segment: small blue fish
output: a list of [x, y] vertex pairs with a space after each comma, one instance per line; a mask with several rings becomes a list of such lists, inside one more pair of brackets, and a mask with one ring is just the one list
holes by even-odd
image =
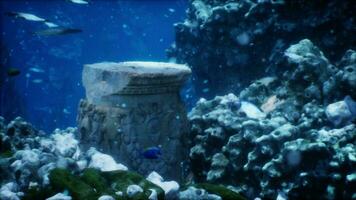
[[142, 154], [144, 158], [149, 159], [157, 159], [162, 155], [161, 148], [160, 146], [156, 147], [150, 147], [144, 150]]

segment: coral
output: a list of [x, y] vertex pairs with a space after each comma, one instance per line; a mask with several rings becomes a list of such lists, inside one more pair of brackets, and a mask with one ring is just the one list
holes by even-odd
[[[176, 181], [164, 181], [163, 177], [154, 171], [146, 178], [140, 174], [126, 170], [128, 168], [117, 162], [110, 156], [102, 153], [94, 148], [90, 148], [87, 152], [82, 152], [78, 145], [78, 141], [76, 138], [77, 133], [75, 128], [68, 128], [64, 130], [56, 129], [50, 136], [35, 130], [31, 125], [20, 118], [17, 118], [6, 126], [4, 121], [0, 120], [0, 130], [1, 142], [7, 141], [8, 145], [0, 151], [1, 182], [0, 197], [5, 200], [16, 199], [32, 200], [53, 199], [65, 200], [92, 199], [143, 200], [179, 199], [180, 187]], [[14, 128], [10, 135], [6, 134], [8, 128]], [[211, 194], [215, 199], [221, 198], [212, 191]], [[31, 134], [25, 134], [21, 132], [30, 130]]]
[[[320, 50], [309, 39], [304, 39], [286, 49], [284, 56], [284, 67], [276, 78], [266, 77], [264, 81], [258, 80], [242, 91], [238, 97], [233, 94], [218, 96], [211, 100], [200, 99], [188, 115], [191, 122], [190, 145], [190, 162], [195, 181], [217, 183], [232, 186], [236, 191], [241, 192], [249, 198], [261, 197], [270, 199], [285, 196], [295, 199], [313, 199], [330, 197], [332, 199], [350, 199], [354, 193], [348, 189], [354, 184], [353, 173], [355, 165], [355, 157], [354, 145], [356, 129], [352, 121], [354, 117], [351, 110], [347, 110], [347, 115], [340, 115], [346, 112], [339, 108], [331, 109], [335, 102], [342, 102], [346, 110], [344, 97], [348, 95], [352, 97], [354, 88], [342, 82], [340, 74], [345, 74], [345, 67], [354, 62], [353, 50], [349, 50], [338, 64], [332, 65]], [[252, 110], [256, 111], [260, 108], [265, 112], [263, 117], [254, 117], [245, 112], [243, 106], [243, 102], [248, 102]], [[333, 92], [327, 92], [323, 89], [328, 82], [333, 82]], [[353, 101], [349, 96], [347, 101]]]
[[[351, 0], [339, 1], [335, 0], [329, 1], [312, 1], [302, 0], [298, 1], [284, 0], [228, 0], [191, 0], [188, 6], [186, 20], [175, 24], [175, 31], [176, 35], [175, 42], [167, 51], [168, 56], [179, 63], [187, 63], [192, 69], [194, 77], [192, 81], [198, 97], [210, 97], [217, 95], [222, 95], [232, 91], [239, 92], [253, 80], [268, 73], [279, 72], [279, 66], [283, 66], [284, 52], [290, 45], [304, 38], [308, 38], [324, 50], [328, 50], [325, 56], [330, 58], [333, 62], [340, 58], [348, 48], [355, 48], [355, 30], [351, 27], [355, 27], [354, 4]], [[349, 85], [355, 83], [355, 79], [348, 75], [343, 81]], [[316, 49], [303, 48], [307, 51]]]
[[214, 194], [209, 194], [211, 193], [206, 192], [206, 190], [198, 188], [191, 186], [189, 188], [184, 191], [180, 192], [179, 195], [179, 199], [182, 200], [189, 200], [193, 199], [198, 200], [222, 200], [221, 197], [218, 196]]
[[0, 191], [0, 199], [18, 200], [20, 200], [23, 195], [24, 195], [22, 191], [21, 193], [19, 190], [19, 186], [15, 183], [12, 182], [5, 184], [1, 186]]
[[[56, 129], [51, 135], [47, 135], [34, 129], [31, 124], [27, 123], [20, 118], [17, 118], [6, 126], [2, 120], [0, 130], [1, 148], [0, 167], [1, 185], [3, 186], [2, 195], [8, 195], [3, 198], [7, 200], [9, 195], [15, 196], [21, 195], [25, 199], [45, 199], [50, 197], [57, 198], [55, 194], [68, 190], [73, 199], [97, 199], [104, 194], [109, 194], [120, 199], [110, 187], [109, 183], [98, 170], [87, 168], [88, 167], [95, 167], [103, 171], [122, 169], [128, 169], [121, 164], [116, 162], [111, 156], [104, 154], [92, 148], [87, 152], [82, 153], [78, 145], [78, 141], [75, 137], [76, 133], [76, 128], [68, 128], [65, 130]], [[127, 174], [126, 180], [133, 184], [137, 180], [144, 185], [150, 184], [161, 200], [164, 196], [163, 190], [149, 182], [139, 175], [131, 174]], [[17, 185], [6, 190], [8, 184]], [[152, 192], [147, 190], [143, 197], [148, 198], [146, 193], [150, 194]], [[116, 180], [117, 183], [123, 184], [124, 180]], [[122, 174], [119, 178], [126, 178]], [[97, 163], [96, 158], [102, 161]], [[133, 180], [128, 180], [133, 177], [137, 178]]]

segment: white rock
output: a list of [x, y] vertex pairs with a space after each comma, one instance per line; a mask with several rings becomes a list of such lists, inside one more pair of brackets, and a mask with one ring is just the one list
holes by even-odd
[[42, 183], [44, 185], [48, 185], [49, 183], [49, 173], [52, 169], [56, 168], [56, 164], [52, 162], [53, 163], [49, 163], [40, 167], [37, 172], [38, 176], [41, 177]]
[[318, 131], [318, 136], [319, 140], [324, 141], [326, 142], [331, 140], [331, 137], [341, 137], [345, 135], [350, 134], [348, 133], [356, 128], [356, 126], [354, 124], [350, 124], [350, 125], [345, 126], [341, 128], [333, 129], [325, 130], [327, 129], [322, 129]]
[[312, 57], [314, 57], [316, 54], [326, 62], [328, 62], [328, 61], [320, 50], [314, 46], [314, 45], [311, 41], [307, 39], [304, 39], [299, 42], [299, 43], [292, 45], [287, 49], [286, 50], [284, 54], [287, 58], [290, 63], [300, 63], [306, 61]]
[[89, 167], [98, 169], [102, 171], [106, 171], [123, 170], [127, 170], [129, 169], [125, 166], [121, 164], [116, 163], [116, 162], [110, 155], [104, 154], [98, 151], [94, 148], [90, 148], [87, 153], [87, 154], [90, 158]]
[[72, 133], [59, 133], [58, 132], [59, 131], [54, 131], [58, 133], [55, 133], [50, 137], [54, 140], [55, 148], [56, 152], [60, 155], [64, 157], [70, 157], [75, 159], [79, 156], [80, 152], [80, 150], [78, 144], [79, 144], [78, 139], [77, 141]]
[[46, 138], [42, 138], [40, 141], [40, 145], [42, 150], [45, 152], [53, 152], [55, 149], [55, 145], [52, 139]]
[[86, 160], [80, 160], [76, 162], [77, 165], [79, 170], [81, 171], [85, 169], [87, 167], [88, 163]]
[[4, 185], [0, 188], [0, 199], [3, 200], [20, 200], [20, 198], [23, 194], [24, 193], [18, 192], [18, 185], [16, 183], [12, 182], [11, 182]]
[[22, 171], [26, 169], [39, 167], [38, 166], [40, 165], [39, 152], [38, 150], [20, 150], [16, 152], [14, 156], [16, 160], [9, 166], [15, 171], [19, 171], [18, 170]]
[[165, 192], [165, 194], [173, 193], [178, 192], [179, 188], [180, 188], [179, 184], [175, 181], [164, 181], [163, 178], [156, 172], [154, 171], [150, 173], [146, 179], [147, 180], [157, 185], [162, 188]]
[[39, 186], [38, 185], [38, 183], [36, 182], [30, 182], [28, 187], [30, 188], [28, 189], [35, 187]]
[[276, 200], [288, 200], [288, 199], [287, 195], [283, 192], [279, 191], [278, 193], [278, 197], [277, 195]]
[[193, 200], [191, 199], [198, 200], [221, 200], [223, 199], [219, 196], [214, 194], [210, 194], [203, 189], [199, 189], [192, 186], [186, 190], [179, 193], [179, 199], [182, 200]]
[[136, 184], [128, 186], [126, 192], [129, 197], [133, 197], [135, 195], [139, 193], [142, 193], [143, 191], [143, 189], [138, 185], [134, 185]]
[[72, 197], [62, 193], [57, 193], [57, 194], [53, 196], [46, 199], [47, 200], [72, 200]]
[[104, 195], [100, 197], [99, 196], [98, 200], [115, 200], [112, 196], [106, 195]]
[[123, 196], [123, 192], [122, 191], [118, 191], [114, 193], [119, 196]]
[[329, 121], [333, 123], [336, 126], [338, 126], [348, 122], [352, 119], [352, 114], [349, 109], [345, 101], [340, 101], [328, 105], [326, 108], [325, 113]]
[[152, 189], [149, 189], [151, 192], [150, 196], [147, 198], [150, 200], [157, 200], [158, 198], [158, 196], [156, 190]]
[[229, 93], [229, 94], [225, 96], [226, 97], [222, 99], [220, 103], [225, 105], [231, 102], [238, 102], [239, 100], [237, 96], [231, 93]]
[[245, 113], [248, 118], [257, 119], [265, 118], [266, 116], [265, 112], [264, 114], [258, 107], [257, 108], [254, 104], [244, 101], [241, 102], [241, 106], [239, 110], [239, 111]]

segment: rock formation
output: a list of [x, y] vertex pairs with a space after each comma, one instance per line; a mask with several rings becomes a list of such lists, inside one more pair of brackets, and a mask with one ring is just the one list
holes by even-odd
[[[211, 100], [201, 99], [188, 115], [192, 125], [190, 136], [191, 140], [190, 158], [195, 180], [230, 185], [252, 199], [257, 197], [275, 199], [280, 195], [295, 199], [353, 199], [355, 194], [352, 190], [356, 182], [355, 175], [356, 159], [355, 142], [356, 132], [354, 107], [347, 106], [345, 101], [354, 101], [356, 88], [353, 83], [356, 77], [353, 69], [356, 64], [355, 59], [355, 51], [349, 50], [337, 65], [332, 64], [316, 46], [309, 39], [304, 39], [286, 49], [284, 53], [284, 72], [274, 77], [266, 77], [254, 82], [237, 96], [231, 94], [216, 97]], [[249, 106], [244, 106], [245, 102], [249, 102]], [[264, 110], [264, 115], [254, 113], [260, 113]]]
[[187, 14], [185, 21], [174, 24], [176, 37], [175, 42], [167, 51], [168, 57], [180, 63], [185, 63], [193, 69], [193, 91], [188, 92], [199, 97], [211, 98], [217, 95], [222, 95], [229, 92], [238, 93], [252, 81], [266, 75], [266, 73], [272, 74], [277, 71], [282, 63], [284, 51], [292, 44], [304, 38], [308, 38], [324, 51], [329, 59], [333, 62], [339, 60], [346, 50], [350, 48], [355, 49], [355, 17], [354, 12], [356, 5], [352, 0], [312, 1], [304, 0], [209, 0], [191, 0], [188, 5]]

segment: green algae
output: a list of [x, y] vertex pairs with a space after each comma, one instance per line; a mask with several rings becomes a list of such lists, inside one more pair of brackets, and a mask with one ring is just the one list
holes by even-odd
[[57, 192], [53, 189], [51, 187], [41, 188], [37, 187], [33, 187], [25, 191], [25, 196], [21, 199], [24, 200], [44, 200], [56, 194]]
[[70, 194], [73, 198], [73, 200], [79, 200], [83, 199], [90, 200], [97, 200], [100, 196], [100, 195], [95, 189], [85, 182], [81, 180], [78, 176], [72, 174], [67, 170], [58, 168], [51, 171], [49, 177], [51, 186], [57, 190], [61, 191], [66, 190], [68, 190]]
[[[66, 169], [56, 168], [49, 173], [50, 184], [44, 188], [32, 188], [27, 190], [23, 199], [26, 200], [43, 200], [56, 194], [64, 191], [68, 191], [73, 200], [96, 200], [103, 195], [110, 195], [116, 200], [147, 200], [151, 193], [150, 189], [153, 189], [157, 192], [158, 200], [164, 200], [164, 191], [158, 186], [148, 181], [142, 176], [136, 173], [127, 171], [119, 171], [102, 172], [98, 170], [90, 168], [86, 169], [80, 174], [74, 174]], [[127, 187], [134, 184], [139, 185], [144, 191], [131, 197], [126, 194]], [[114, 193], [119, 191], [123, 192], [121, 197]]]
[[[54, 195], [59, 192], [68, 191], [73, 200], [96, 200], [103, 195], [110, 195], [116, 200], [147, 200], [151, 193], [150, 189], [153, 189], [157, 192], [158, 200], [164, 200], [165, 198], [164, 191], [158, 186], [147, 180], [138, 173], [120, 170], [107, 172], [102, 172], [98, 170], [90, 168], [86, 169], [80, 174], [74, 174], [66, 169], [56, 168], [50, 172], [49, 177], [50, 181], [50, 185], [44, 188], [32, 188], [27, 191], [24, 200], [43, 200]], [[215, 185], [207, 183], [198, 183], [200, 184], [187, 185], [205, 189], [208, 193], [219, 195], [224, 200], [246, 200], [241, 195], [223, 186]], [[126, 194], [127, 187], [134, 184], [139, 185], [144, 191], [131, 197]], [[114, 193], [119, 191], [123, 192], [121, 197]]]
[[83, 172], [82, 176], [81, 174], [81, 180], [86, 183], [93, 188], [95, 188], [96, 192], [101, 193], [106, 193], [109, 195], [115, 194], [114, 193], [114, 191], [109, 190], [108, 186], [109, 186], [108, 182], [103, 178], [98, 170], [92, 169], [86, 169]]
[[238, 193], [233, 191], [229, 189], [224, 186], [207, 183], [197, 183], [189, 186], [194, 186], [194, 187], [203, 189], [207, 191], [208, 193], [215, 194], [221, 197], [222, 199], [223, 200], [247, 200], [243, 196]]
[[13, 156], [14, 154], [11, 150], [7, 150], [0, 153], [0, 158], [9, 158]]
[[129, 185], [135, 184], [140, 186], [144, 191], [143, 193], [140, 193], [130, 198], [125, 193], [124, 197], [131, 200], [135, 200], [148, 199], [148, 198], [151, 193], [152, 192], [148, 189], [154, 189], [157, 193], [158, 200], [164, 200], [164, 191], [158, 186], [149, 181], [147, 181], [144, 177], [139, 174], [134, 172], [124, 171], [112, 171], [108, 172], [103, 172], [102, 174], [105, 179], [112, 183], [112, 186], [115, 191], [125, 191]]

